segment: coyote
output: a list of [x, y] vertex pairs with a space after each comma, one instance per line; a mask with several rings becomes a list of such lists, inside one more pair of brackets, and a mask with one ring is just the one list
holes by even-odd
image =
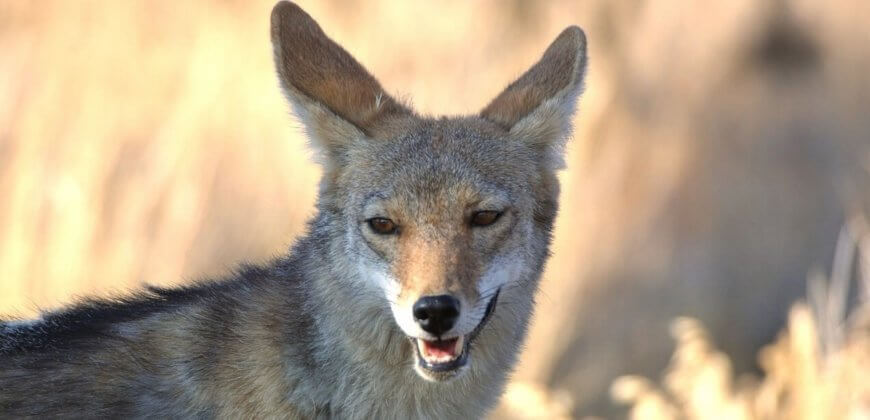
[[545, 51], [542, 58], [475, 116], [433, 118], [421, 116], [386, 93], [378, 81], [295, 4], [280, 1], [271, 13], [271, 38], [279, 83], [314, 146], [324, 170], [314, 219], [286, 255], [263, 265], [244, 265], [226, 279], [175, 289], [149, 287], [135, 295], [114, 300], [87, 300], [31, 321], [0, 321], [0, 417], [231, 418], [481, 418], [495, 404], [516, 361], [528, 327], [538, 283], [548, 253], [559, 190], [556, 173], [563, 165], [562, 157], [586, 69], [586, 35], [576, 25], [565, 29]]

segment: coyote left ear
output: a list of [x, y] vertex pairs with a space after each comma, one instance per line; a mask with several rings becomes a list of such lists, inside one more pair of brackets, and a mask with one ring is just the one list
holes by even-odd
[[350, 144], [359, 139], [368, 136], [390, 115], [411, 112], [385, 93], [378, 81], [344, 49], [325, 35], [317, 23], [297, 5], [288, 1], [281, 1], [274, 6], [271, 17], [271, 39], [273, 46], [275, 64], [283, 90], [303, 124], [316, 149], [327, 156], [327, 164], [339, 166], [342, 157]]
[[575, 111], [577, 99], [582, 91], [586, 65], [586, 38], [584, 33], [578, 26], [571, 26], [564, 30], [547, 49], [540, 60], [517, 80], [512, 83], [481, 112], [482, 117], [503, 127], [516, 137], [543, 151], [548, 165], [554, 169], [563, 166], [562, 159], [563, 146], [572, 129], [572, 118]]

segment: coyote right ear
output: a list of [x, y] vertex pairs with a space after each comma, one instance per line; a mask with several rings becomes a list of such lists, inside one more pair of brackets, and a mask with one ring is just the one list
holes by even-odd
[[583, 88], [586, 65], [586, 38], [582, 30], [575, 25], [564, 30], [547, 49], [540, 60], [517, 80], [512, 83], [481, 112], [482, 117], [501, 126], [516, 137], [542, 151], [542, 158], [550, 168], [562, 167], [563, 146], [572, 129], [571, 123], [575, 110], [577, 99]]
[[368, 136], [375, 125], [391, 114], [411, 112], [384, 92], [377, 80], [372, 76], [344, 49], [327, 37], [315, 21], [297, 5], [287, 1], [281, 1], [274, 6], [271, 16], [271, 39], [273, 46], [275, 63], [282, 88], [315, 145], [330, 160], [340, 159], [349, 144], [356, 140]]

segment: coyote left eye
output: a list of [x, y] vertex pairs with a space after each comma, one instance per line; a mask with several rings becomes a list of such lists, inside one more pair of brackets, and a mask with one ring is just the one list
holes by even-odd
[[500, 217], [502, 213], [497, 211], [478, 211], [473, 214], [471, 220], [472, 226], [479, 227], [483, 227], [491, 225], [497, 221]]
[[395, 233], [397, 229], [396, 223], [387, 218], [375, 217], [367, 221], [371, 229], [376, 233], [382, 235], [387, 235]]

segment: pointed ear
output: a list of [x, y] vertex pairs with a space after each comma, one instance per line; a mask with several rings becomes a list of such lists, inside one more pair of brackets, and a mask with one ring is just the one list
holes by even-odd
[[377, 125], [390, 115], [411, 112], [384, 92], [378, 81], [343, 48], [327, 37], [315, 21], [297, 5], [286, 1], [280, 1], [273, 9], [271, 16], [271, 38], [277, 71], [283, 90], [314, 144], [329, 159], [337, 159], [353, 141], [370, 135]]
[[540, 60], [517, 80], [512, 83], [481, 112], [482, 117], [499, 125], [510, 132], [513, 136], [529, 143], [545, 152], [543, 157], [552, 169], [563, 167], [562, 156], [565, 142], [572, 132], [572, 119], [575, 111], [577, 99], [582, 91], [586, 65], [586, 36], [578, 26], [571, 26], [564, 30], [547, 49]]

